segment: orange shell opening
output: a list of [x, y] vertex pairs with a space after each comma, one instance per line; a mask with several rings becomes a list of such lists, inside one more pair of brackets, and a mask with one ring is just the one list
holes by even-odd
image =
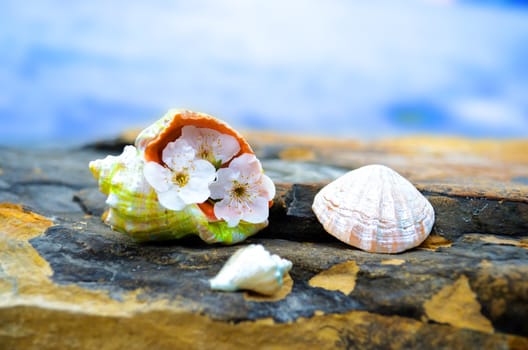
[[182, 111], [175, 114], [169, 125], [155, 138], [150, 141], [145, 147], [144, 156], [146, 161], [153, 161], [163, 165], [162, 156], [162, 152], [168, 143], [174, 141], [181, 136], [181, 131], [184, 126], [189, 125], [201, 128], [208, 128], [213, 129], [221, 133], [230, 135], [236, 138], [240, 146], [240, 151], [235, 157], [245, 153], [255, 154], [250, 146], [244, 138], [240, 134], [225, 123], [211, 116], [201, 113], [190, 111]]
[[[240, 146], [240, 150], [235, 157], [245, 153], [255, 154], [251, 147], [244, 138], [240, 134], [225, 123], [209, 115], [202, 113], [185, 110], [175, 114], [171, 122], [157, 137], [153, 139], [145, 146], [144, 157], [146, 161], [153, 161], [162, 165], [164, 164], [162, 160], [162, 153], [167, 144], [175, 140], [181, 136], [181, 131], [184, 126], [189, 125], [201, 128], [208, 128], [213, 129], [221, 133], [230, 135], [236, 138]], [[206, 202], [198, 204], [198, 206], [210, 221], [217, 221], [212, 204]], [[269, 207], [272, 206], [273, 201], [269, 201]]]
[[207, 217], [208, 221], [217, 221], [219, 220], [214, 213], [214, 206], [210, 203], [206, 201], [206, 202], [201, 203], [197, 204], [197, 205], [204, 214]]

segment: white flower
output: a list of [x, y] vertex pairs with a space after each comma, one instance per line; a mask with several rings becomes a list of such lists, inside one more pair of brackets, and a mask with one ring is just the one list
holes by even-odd
[[272, 200], [275, 194], [275, 186], [269, 177], [263, 174], [260, 162], [253, 154], [243, 154], [230, 162], [229, 168], [222, 168], [217, 171], [217, 180], [210, 185], [211, 195], [211, 199], [222, 199], [214, 205], [214, 212], [217, 218], [223, 219], [227, 222], [229, 227], [234, 227], [242, 220], [251, 223], [262, 223], [268, 218], [269, 210], [269, 201]]
[[240, 146], [237, 140], [233, 136], [221, 133], [215, 130], [207, 128], [198, 128], [194, 126], [189, 125], [182, 127], [182, 134], [180, 138], [185, 141], [196, 150], [196, 157], [209, 161], [217, 168], [231, 160], [240, 150]]
[[201, 203], [207, 200], [210, 195], [209, 185], [215, 178], [215, 169], [213, 165], [207, 161], [200, 159], [195, 159], [195, 151], [186, 141], [179, 139], [175, 141], [168, 143], [162, 154], [162, 159], [166, 166], [163, 166], [155, 162], [146, 162], [144, 169], [144, 175], [148, 183], [153, 187], [157, 194], [159, 201], [165, 208], [173, 210], [181, 210], [186, 206], [190, 204]]

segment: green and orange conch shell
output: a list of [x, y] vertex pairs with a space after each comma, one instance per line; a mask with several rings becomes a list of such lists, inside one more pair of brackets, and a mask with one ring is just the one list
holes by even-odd
[[[228, 167], [238, 157], [237, 162], [248, 157], [256, 160], [254, 153], [247, 141], [237, 132], [225, 123], [211, 116], [201, 113], [185, 110], [170, 110], [162, 118], [141, 132], [135, 142], [135, 146], [130, 145], [125, 147], [122, 154], [118, 156], [110, 156], [90, 162], [89, 167], [97, 181], [101, 192], [108, 196], [106, 202], [108, 208], [103, 215], [103, 221], [114, 229], [127, 234], [139, 241], [164, 240], [178, 239], [188, 235], [197, 235], [207, 243], [233, 244], [244, 240], [267, 226], [267, 212], [264, 220], [256, 223], [254, 219], [246, 221], [242, 218], [229, 222], [215, 216], [215, 212], [220, 213], [215, 207], [219, 202], [219, 198], [212, 198], [200, 203], [191, 203], [178, 210], [169, 209], [160, 203], [159, 194], [144, 175], [146, 163], [154, 162], [166, 168], [163, 156], [164, 149], [180, 137], [185, 126], [190, 126], [215, 130], [224, 135], [229, 135], [238, 141], [239, 150], [229, 162], [213, 164], [218, 181], [221, 174], [220, 169]], [[270, 201], [274, 194], [274, 189], [265, 192], [266, 201]], [[262, 174], [265, 183], [272, 181]], [[232, 183], [239, 183], [235, 178]]]

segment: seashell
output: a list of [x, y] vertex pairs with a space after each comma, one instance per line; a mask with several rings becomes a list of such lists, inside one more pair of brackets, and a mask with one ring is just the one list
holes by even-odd
[[126, 146], [122, 154], [118, 156], [107, 156], [106, 158], [90, 162], [89, 166], [95, 178], [98, 179], [100, 191], [108, 196], [106, 202], [109, 208], [103, 215], [103, 221], [117, 231], [129, 234], [139, 240], [155, 240], [165, 238], [180, 238], [193, 232], [197, 218], [197, 210], [191, 207], [181, 212], [171, 212], [160, 206], [155, 192], [145, 180], [143, 176], [143, 170], [144, 162], [139, 153], [134, 146]]
[[236, 156], [240, 155], [244, 153], [255, 154], [251, 147], [243, 137], [236, 131], [224, 122], [204, 113], [197, 112], [181, 109], [171, 109], [161, 118], [156, 122], [141, 132], [137, 137], [135, 143], [136, 147], [143, 153], [146, 161], [154, 161], [161, 164], [161, 155], [163, 150], [168, 143], [178, 138], [181, 135], [183, 126], [190, 125], [202, 128], [209, 128], [234, 137], [239, 142], [240, 150]]
[[280, 290], [283, 284], [284, 275], [291, 269], [292, 264], [289, 260], [280, 258], [278, 255], [272, 255], [260, 244], [252, 244], [236, 251], [228, 260], [216, 276], [210, 280], [210, 287], [215, 290], [228, 291], [245, 290], [249, 290], [266, 295], [272, 295]]
[[380, 165], [369, 165], [349, 172], [321, 189], [315, 197], [312, 207], [315, 214], [327, 232], [345, 243], [369, 252], [388, 253], [397, 253], [417, 246], [422, 243], [431, 231], [434, 221], [434, 209], [427, 199], [407, 180], [390, 168]]
[[126, 146], [120, 156], [110, 156], [90, 162], [89, 167], [92, 173], [97, 180], [100, 190], [108, 196], [106, 202], [108, 209], [103, 215], [103, 221], [114, 229], [127, 234], [139, 241], [178, 239], [194, 233], [207, 243], [233, 244], [244, 240], [267, 226], [268, 222], [252, 223], [241, 221], [234, 227], [229, 227], [225, 221], [214, 217], [212, 206], [206, 202], [186, 205], [182, 210], [169, 210], [161, 205], [157, 194], [144, 177], [144, 168], [147, 161], [161, 162], [161, 154], [166, 145], [179, 137], [182, 128], [187, 125], [210, 128], [234, 137], [240, 145], [239, 154], [246, 153], [254, 154], [250, 146], [238, 133], [223, 122], [205, 114], [184, 110], [170, 110], [165, 116], [139, 134], [135, 146]]

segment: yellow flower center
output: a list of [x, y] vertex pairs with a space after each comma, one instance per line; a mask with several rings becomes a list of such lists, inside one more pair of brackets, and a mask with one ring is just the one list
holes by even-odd
[[232, 197], [240, 200], [246, 198], [250, 195], [249, 194], [247, 190], [247, 184], [244, 184], [234, 180], [233, 184], [233, 188], [232, 186], [231, 193]]
[[210, 154], [210, 152], [208, 148], [202, 146], [200, 150], [199, 155], [200, 158], [205, 160], [209, 160]]
[[173, 175], [172, 180], [173, 183], [179, 185], [177, 186], [182, 187], [184, 186], [188, 183], [189, 179], [189, 177], [188, 173], [184, 172], [178, 172]]

